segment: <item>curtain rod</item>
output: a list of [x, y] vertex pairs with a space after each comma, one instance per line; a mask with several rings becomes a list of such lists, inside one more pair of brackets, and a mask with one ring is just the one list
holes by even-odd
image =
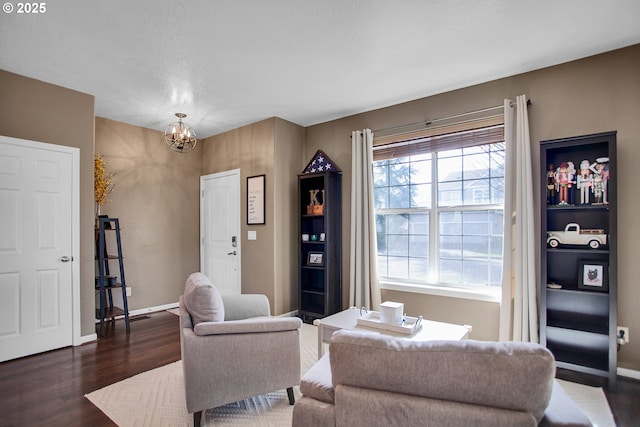
[[[427, 120], [420, 122], [408, 124], [400, 125], [392, 127], [375, 130], [372, 132], [374, 133], [391, 131], [404, 128], [417, 126], [422, 125], [426, 127], [431, 125], [437, 122], [444, 121], [476, 114], [504, 108], [504, 105], [500, 105], [498, 106], [490, 107], [473, 111], [463, 113], [446, 117], [431, 120]], [[527, 103], [528, 107], [532, 105], [532, 101], [528, 98]], [[513, 107], [515, 102], [511, 101], [510, 105]]]

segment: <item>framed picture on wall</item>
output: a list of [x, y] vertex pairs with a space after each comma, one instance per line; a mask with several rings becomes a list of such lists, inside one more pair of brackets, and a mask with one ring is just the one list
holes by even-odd
[[247, 177], [247, 225], [265, 224], [265, 185], [266, 177], [264, 174], [255, 176]]
[[579, 261], [578, 276], [578, 288], [588, 290], [601, 291], [603, 292], [608, 291], [608, 263], [603, 261]]

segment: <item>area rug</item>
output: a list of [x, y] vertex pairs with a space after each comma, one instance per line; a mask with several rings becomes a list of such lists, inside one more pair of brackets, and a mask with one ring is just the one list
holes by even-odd
[[580, 406], [587, 415], [595, 427], [616, 427], [616, 425], [604, 392], [602, 388], [598, 387], [593, 387], [562, 380], [558, 380], [561, 386], [578, 406]]
[[[193, 417], [187, 411], [185, 402], [181, 360], [140, 374], [85, 395], [94, 404], [119, 426], [193, 426]], [[291, 425], [293, 408], [288, 402], [286, 391], [282, 390], [209, 410], [203, 416], [202, 425], [209, 427], [215, 426], [279, 427]], [[561, 385], [569, 395], [585, 412], [596, 427], [615, 427], [614, 420], [602, 389], [560, 380]], [[306, 372], [317, 360], [317, 327], [303, 323], [301, 330], [301, 373]], [[294, 387], [294, 394], [297, 400], [301, 397], [299, 387]]]
[[[178, 361], [137, 375], [90, 393], [84, 396], [120, 427], [131, 426], [139, 427], [146, 426], [193, 426], [193, 416], [187, 412], [184, 394], [184, 386], [182, 368], [182, 362]], [[286, 389], [205, 411], [201, 422], [202, 426], [246, 426], [275, 427], [291, 425], [293, 407], [289, 405]], [[301, 350], [301, 372], [305, 373], [317, 360], [317, 327], [303, 323], [300, 334]], [[294, 389], [294, 395], [297, 400], [302, 396], [297, 385]]]

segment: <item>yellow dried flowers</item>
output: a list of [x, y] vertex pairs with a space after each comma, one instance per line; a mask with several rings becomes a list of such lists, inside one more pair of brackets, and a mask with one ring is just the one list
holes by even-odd
[[114, 178], [115, 174], [107, 172], [105, 168], [106, 163], [107, 163], [101, 155], [94, 155], [94, 187], [95, 201], [98, 206], [101, 206], [106, 203], [110, 203], [112, 200], [107, 200], [107, 196], [112, 192], [115, 185]]

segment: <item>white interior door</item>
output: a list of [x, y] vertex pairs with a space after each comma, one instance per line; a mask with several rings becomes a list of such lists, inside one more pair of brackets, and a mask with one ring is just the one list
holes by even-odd
[[78, 149], [5, 137], [0, 137], [0, 362], [70, 345], [74, 342], [74, 296], [73, 280], [77, 279], [78, 269], [74, 268], [72, 247], [74, 226], [73, 221], [78, 219], [73, 212], [75, 201], [74, 180]]
[[201, 272], [207, 276], [222, 294], [241, 294], [241, 274], [240, 263], [241, 259], [240, 228], [240, 169], [200, 177], [201, 178]]

